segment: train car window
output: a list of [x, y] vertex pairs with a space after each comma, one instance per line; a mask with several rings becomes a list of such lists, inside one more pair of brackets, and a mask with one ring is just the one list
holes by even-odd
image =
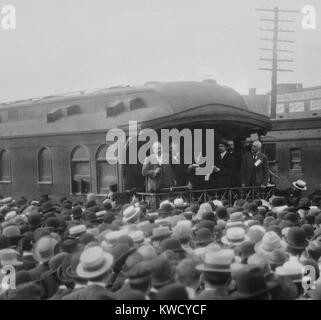
[[84, 147], [80, 146], [76, 146], [72, 152], [71, 161], [72, 187], [72, 194], [85, 194], [90, 192], [91, 188], [90, 181], [91, 183], [90, 170], [90, 159], [88, 150]]
[[294, 149], [290, 149], [290, 166], [291, 170], [302, 171], [302, 164], [301, 149], [296, 148]]
[[52, 167], [52, 158], [51, 151], [47, 148], [43, 148], [39, 151], [38, 158], [38, 183], [47, 183], [51, 184], [53, 180]]
[[115, 183], [117, 183], [117, 164], [111, 164], [111, 163], [107, 161], [106, 157], [107, 145], [99, 146], [96, 156], [97, 190], [98, 194], [107, 194], [109, 190], [109, 185]]
[[11, 169], [10, 154], [8, 150], [2, 150], [0, 153], [0, 182], [11, 182], [12, 177], [11, 176]]

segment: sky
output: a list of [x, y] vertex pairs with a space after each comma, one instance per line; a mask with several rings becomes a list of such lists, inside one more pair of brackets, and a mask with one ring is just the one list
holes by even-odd
[[257, 12], [254, 8], [272, 8], [276, 5], [283, 9], [294, 9], [301, 10], [304, 5], [313, 5], [316, 10], [316, 29], [304, 30], [301, 25], [304, 14], [281, 14], [285, 18], [296, 18], [296, 23], [281, 24], [282, 27], [295, 30], [295, 34], [281, 34], [280, 38], [294, 39], [294, 44], [282, 44], [282, 48], [294, 49], [294, 54], [284, 54], [280, 57], [294, 59], [294, 63], [283, 63], [280, 67], [294, 69], [292, 73], [280, 73], [278, 83], [294, 82], [303, 83], [304, 87], [321, 85], [321, 0], [315, 0], [117, 0], [0, 0], [0, 12], [3, 5], [10, 4], [16, 8], [16, 30], [3, 30], [0, 25], [0, 102], [18, 100], [69, 92], [102, 88], [118, 85], [138, 85], [150, 81], [170, 81], [215, 79], [219, 83], [233, 88], [242, 94], [246, 94], [249, 88], [257, 88], [257, 93], [267, 93], [270, 89], [270, 73], [258, 70], [259, 67], [269, 67], [269, 62], [259, 62], [259, 57], [269, 57], [269, 52], [259, 51], [259, 47], [271, 47], [270, 43], [258, 39], [270, 34], [259, 30], [262, 27], [270, 27], [270, 23], [259, 21], [260, 18], [272, 17], [270, 13]]

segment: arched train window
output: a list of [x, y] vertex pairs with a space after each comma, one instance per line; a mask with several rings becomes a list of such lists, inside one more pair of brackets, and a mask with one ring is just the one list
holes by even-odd
[[71, 157], [72, 192], [74, 194], [84, 194], [90, 192], [91, 187], [90, 186], [91, 181], [90, 172], [90, 159], [88, 151], [85, 147], [81, 146], [76, 146], [73, 150]]
[[41, 183], [52, 183], [53, 181], [52, 166], [52, 159], [51, 152], [48, 148], [44, 147], [45, 148], [41, 148], [38, 154], [38, 182]]
[[1, 151], [0, 152], [0, 182], [11, 182], [12, 179], [11, 174], [11, 169], [10, 154], [8, 150], [3, 150]]
[[108, 193], [109, 189], [109, 185], [113, 183], [117, 183], [117, 164], [115, 163], [109, 163], [106, 158], [107, 145], [99, 146], [96, 156], [97, 181], [97, 192], [100, 194], [104, 194]]

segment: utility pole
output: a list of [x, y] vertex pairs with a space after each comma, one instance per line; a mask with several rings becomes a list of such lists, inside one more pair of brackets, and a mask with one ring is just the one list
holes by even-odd
[[282, 10], [277, 7], [272, 8], [274, 9], [256, 9], [257, 11], [270, 12], [274, 13], [273, 19], [268, 18], [260, 19], [262, 21], [269, 22], [273, 22], [273, 28], [262, 28], [259, 30], [263, 31], [272, 32], [274, 37], [270, 38], [260, 38], [260, 40], [272, 42], [272, 48], [259, 48], [260, 50], [272, 52], [272, 58], [260, 58], [259, 61], [267, 61], [271, 62], [271, 68], [259, 68], [259, 70], [270, 71], [272, 75], [271, 78], [271, 111], [270, 116], [272, 120], [276, 118], [277, 92], [277, 80], [278, 72], [294, 72], [290, 69], [282, 69], [278, 67], [278, 62], [294, 62], [290, 59], [279, 59], [278, 53], [281, 52], [294, 53], [291, 50], [279, 49], [279, 43], [294, 43], [294, 40], [283, 39], [279, 39], [279, 33], [294, 33], [294, 30], [280, 29], [279, 28], [280, 23], [286, 23], [295, 22], [295, 20], [280, 19], [280, 13], [300, 13], [300, 11], [294, 10]]

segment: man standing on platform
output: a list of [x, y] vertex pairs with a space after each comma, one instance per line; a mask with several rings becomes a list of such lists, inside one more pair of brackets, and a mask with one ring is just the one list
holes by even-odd
[[249, 186], [257, 186], [266, 187], [268, 183], [269, 168], [267, 156], [260, 152], [262, 145], [260, 141], [254, 141], [251, 148], [251, 152], [245, 153], [242, 160], [241, 173], [241, 179], [242, 187]]
[[234, 163], [232, 155], [227, 151], [228, 146], [227, 141], [223, 140], [221, 140], [218, 145], [219, 154], [214, 166], [213, 183], [214, 188], [230, 188], [231, 186], [231, 180], [233, 172]]
[[152, 147], [152, 154], [145, 159], [142, 170], [142, 174], [145, 178], [145, 186], [146, 192], [159, 192], [161, 188], [173, 187], [175, 182], [173, 170], [171, 165], [169, 161], [169, 154], [164, 154], [162, 145], [158, 142], [155, 142]]
[[236, 152], [235, 149], [234, 141], [232, 140], [227, 141], [227, 143], [228, 147], [227, 150], [232, 157], [233, 159], [233, 167], [231, 181], [231, 187], [238, 187], [241, 185], [240, 180], [240, 172], [242, 160], [242, 154], [241, 156], [240, 152]]
[[171, 149], [170, 158], [174, 174], [175, 180], [175, 186], [186, 186], [187, 182], [187, 165], [185, 165], [181, 159], [180, 147], [178, 143], [174, 142], [171, 145]]

